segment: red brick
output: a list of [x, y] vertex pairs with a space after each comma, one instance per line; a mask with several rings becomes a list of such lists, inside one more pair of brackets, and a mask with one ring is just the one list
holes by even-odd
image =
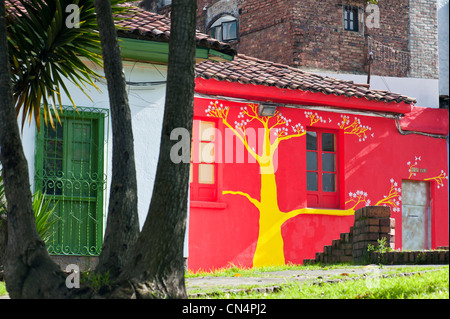
[[367, 215], [367, 217], [372, 218], [390, 218], [390, 207], [386, 206], [369, 206], [371, 207], [366, 207]]
[[380, 233], [387, 234], [389, 234], [391, 230], [392, 229], [388, 226], [382, 226], [378, 229], [380, 229]]

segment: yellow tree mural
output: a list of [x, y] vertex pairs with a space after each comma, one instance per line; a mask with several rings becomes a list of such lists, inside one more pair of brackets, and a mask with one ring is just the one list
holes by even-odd
[[[300, 123], [294, 124], [277, 110], [274, 116], [266, 117], [258, 115], [258, 104], [249, 104], [242, 107], [236, 121], [230, 124], [229, 115], [230, 108], [217, 102], [211, 102], [206, 110], [207, 116], [221, 119], [226, 128], [231, 130], [244, 145], [249, 154], [255, 159], [260, 168], [261, 189], [259, 199], [255, 198], [240, 190], [225, 190], [223, 194], [243, 196], [259, 210], [259, 231], [255, 253], [253, 259], [253, 266], [258, 267], [269, 265], [285, 264], [284, 245], [281, 230], [283, 224], [290, 219], [301, 214], [319, 214], [345, 216], [354, 214], [354, 209], [342, 210], [301, 208], [287, 212], [282, 212], [279, 207], [274, 162], [274, 155], [281, 142], [306, 135], [306, 131]], [[253, 127], [263, 128], [259, 132], [263, 131], [262, 144], [257, 148], [250, 146], [246, 131], [251, 122]]]
[[[417, 167], [419, 162], [421, 161], [422, 156], [415, 156], [414, 164], [412, 161], [408, 161], [407, 164], [409, 168], [408, 171], [410, 173], [408, 179], [410, 179], [414, 176], [416, 176], [416, 172], [417, 173], [422, 171]], [[436, 182], [437, 186], [438, 189], [444, 186], [444, 181], [448, 179], [448, 177], [444, 170], [441, 170], [440, 174], [436, 176], [422, 179], [425, 181], [432, 181]]]
[[[402, 198], [401, 197], [401, 187], [392, 177], [390, 180], [390, 186], [388, 195], [383, 195], [383, 198], [376, 202], [373, 206], [391, 206], [391, 210], [394, 212], [400, 212], [401, 202]], [[348, 205], [354, 204], [353, 205], [352, 209], [356, 210], [360, 208], [360, 204], [365, 204], [365, 206], [371, 206], [371, 201], [368, 197], [368, 193], [362, 190], [356, 190], [358, 191], [348, 193], [348, 199], [344, 204]]]

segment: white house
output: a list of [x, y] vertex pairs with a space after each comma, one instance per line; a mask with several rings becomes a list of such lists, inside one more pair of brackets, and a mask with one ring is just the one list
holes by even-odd
[[[28, 162], [31, 188], [33, 192], [40, 191], [59, 203], [56, 214], [62, 219], [54, 228], [53, 240], [48, 246], [50, 254], [56, 256], [65, 256], [70, 258], [55, 257], [61, 264], [77, 262], [95, 263], [95, 259], [89, 260], [80, 256], [96, 256], [100, 253], [105, 226], [112, 164], [112, 132], [110, 122], [109, 100], [106, 79], [95, 82], [99, 89], [87, 88], [88, 97], [75, 85], [67, 80], [67, 87], [76, 105], [76, 111], [67, 95], [62, 94], [63, 112], [61, 116], [61, 125], [57, 125], [55, 131], [50, 127], [42, 126], [39, 133], [34, 122], [25, 125], [22, 135], [23, 148]], [[136, 8], [132, 8], [132, 18], [117, 23], [122, 28], [118, 31], [132, 119], [138, 188], [138, 211], [141, 228], [144, 223], [148, 210], [152, 193], [158, 158], [166, 88], [168, 52], [168, 39], [171, 21], [166, 17]], [[232, 59], [234, 52], [229, 46], [198, 32], [196, 57], [198, 61], [209, 59]], [[103, 76], [103, 70], [98, 66], [91, 63], [90, 67]]]

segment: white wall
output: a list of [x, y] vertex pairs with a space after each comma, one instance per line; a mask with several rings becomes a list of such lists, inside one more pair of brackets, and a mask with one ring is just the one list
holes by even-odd
[[[370, 89], [385, 90], [390, 92], [397, 93], [411, 97], [416, 98], [417, 102], [415, 105], [424, 107], [439, 108], [439, 79], [402, 78], [392, 77], [385, 77], [372, 75], [370, 81]], [[367, 83], [367, 75], [344, 74], [328, 73], [323, 73], [315, 72], [322, 75], [344, 80], [351, 80], [355, 82], [364, 84]]]
[[[147, 214], [152, 193], [158, 158], [165, 97], [165, 85], [140, 87], [128, 85], [129, 101], [132, 117], [138, 189], [138, 209], [140, 224], [142, 228]], [[161, 65], [124, 61], [124, 67], [127, 81], [138, 82], [164, 81], [166, 77], [167, 66]], [[96, 82], [101, 92], [91, 89], [88, 93], [92, 101], [81, 92], [76, 86], [71, 83], [67, 85], [77, 106], [104, 108], [109, 108], [109, 101], [106, 81]], [[33, 121], [29, 127], [26, 123], [22, 137], [25, 155], [28, 161], [31, 185], [34, 190], [34, 162], [36, 129]], [[107, 148], [108, 152], [106, 167], [108, 186], [105, 203], [106, 207], [109, 200], [109, 188], [111, 176], [112, 140], [111, 124], [109, 124], [108, 144]], [[67, 97], [63, 95], [62, 100], [64, 105], [72, 105]], [[103, 74], [101, 70], [97, 70], [99, 74]]]

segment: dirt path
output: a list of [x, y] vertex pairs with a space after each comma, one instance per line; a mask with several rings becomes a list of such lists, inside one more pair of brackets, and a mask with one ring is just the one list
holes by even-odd
[[[381, 276], [394, 272], [400, 268], [407, 268], [395, 275], [406, 275], [417, 272], [417, 266], [411, 265], [401, 265], [389, 266], [383, 265], [381, 268], [377, 265], [362, 266], [346, 267], [332, 269], [294, 270], [270, 272], [253, 273], [254, 277], [245, 277], [241, 276], [229, 277], [214, 277], [210, 276], [190, 278], [186, 279], [187, 290], [190, 297], [198, 297], [206, 295], [212, 290], [218, 290], [234, 292], [250, 290], [256, 290], [260, 292], [272, 292], [280, 289], [280, 285], [291, 282], [308, 282], [312, 283], [331, 282], [361, 278], [364, 276]], [[423, 265], [432, 270], [436, 270], [449, 266], [447, 265]]]
[[[279, 290], [281, 285], [290, 282], [307, 282], [312, 283], [333, 282], [361, 278], [364, 276], [381, 276], [394, 273], [397, 276], [405, 276], [413, 273], [438, 270], [449, 266], [447, 265], [423, 265], [419, 266], [413, 265], [397, 265], [393, 266], [383, 265], [381, 268], [377, 265], [370, 265], [366, 266], [352, 266], [330, 269], [325, 268], [321, 269], [290, 270], [284, 271], [253, 273], [252, 277], [237, 276], [231, 277], [216, 277], [210, 276], [190, 278], [185, 279], [189, 297], [200, 297], [206, 295], [213, 290], [217, 290], [235, 292], [253, 290], [270, 293]], [[396, 273], [397, 268], [404, 268], [405, 270]], [[9, 296], [0, 296], [0, 299], [9, 299]], [[426, 268], [429, 270], [422, 270], [418, 271], [417, 268], [422, 269]]]

